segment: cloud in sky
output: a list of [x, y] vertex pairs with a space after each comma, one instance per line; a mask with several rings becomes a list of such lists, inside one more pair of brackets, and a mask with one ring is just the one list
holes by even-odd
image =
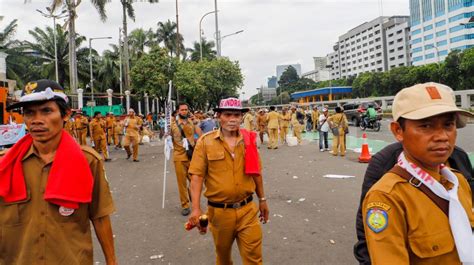
[[[312, 56], [324, 56], [332, 51], [332, 47], [338, 37], [349, 30], [382, 14], [386, 16], [409, 14], [408, 0], [382, 0], [383, 12], [381, 10], [380, 0], [224, 0], [218, 0], [219, 18], [219, 28], [222, 36], [244, 29], [243, 33], [225, 38], [222, 42], [222, 55], [239, 62], [245, 77], [243, 90], [246, 98], [256, 93], [256, 88], [266, 84], [266, 78], [276, 74], [276, 65], [286, 63], [301, 63], [303, 72], [314, 70]], [[89, 0], [83, 0], [78, 9], [77, 32], [87, 37], [112, 36], [112, 40], [97, 41], [93, 43], [95, 49], [101, 51], [108, 48], [108, 43], [118, 43], [118, 29], [122, 24], [122, 14], [120, 0], [112, 0], [106, 5], [108, 19], [103, 23]], [[30, 0], [26, 3], [22, 0], [0, 0], [0, 16], [5, 16], [0, 28], [13, 19], [18, 19], [17, 39], [32, 39], [27, 32], [37, 26], [42, 27], [53, 25], [51, 19], [43, 18], [35, 9], [43, 9], [50, 4], [51, 0]], [[202, 15], [214, 9], [214, 0], [179, 0], [179, 26], [185, 40], [185, 47], [191, 47], [193, 42], [199, 40], [199, 21]], [[145, 1], [137, 1], [134, 5], [136, 16], [136, 21], [129, 21], [129, 32], [135, 28], [156, 29], [158, 21], [176, 20], [175, 0], [162, 0], [159, 4], [150, 4]], [[207, 39], [213, 39], [215, 30], [214, 15], [209, 15], [203, 21], [202, 28]]]

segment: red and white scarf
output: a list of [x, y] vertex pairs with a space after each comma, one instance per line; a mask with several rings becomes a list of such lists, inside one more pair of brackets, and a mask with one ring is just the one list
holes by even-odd
[[398, 165], [408, 171], [411, 175], [429, 188], [433, 193], [449, 202], [449, 223], [455, 243], [458, 254], [462, 263], [466, 264], [474, 262], [474, 237], [470, 222], [466, 212], [459, 200], [458, 195], [459, 181], [455, 174], [447, 167], [444, 164], [440, 165], [440, 173], [450, 182], [454, 185], [452, 189], [448, 190], [440, 183], [428, 173], [415, 164], [408, 161], [402, 151], [398, 159]]

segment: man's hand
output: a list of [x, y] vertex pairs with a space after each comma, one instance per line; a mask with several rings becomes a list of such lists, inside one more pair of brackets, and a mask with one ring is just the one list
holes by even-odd
[[199, 222], [199, 218], [202, 214], [202, 213], [201, 209], [193, 209], [191, 214], [188, 220], [189, 223], [196, 227], [200, 228]]
[[259, 204], [260, 216], [259, 214], [260, 221], [264, 224], [268, 222], [269, 214], [269, 209], [266, 201], [260, 201]]

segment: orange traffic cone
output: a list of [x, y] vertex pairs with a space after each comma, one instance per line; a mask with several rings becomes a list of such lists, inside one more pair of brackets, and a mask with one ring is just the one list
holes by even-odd
[[363, 163], [367, 163], [370, 161], [371, 157], [370, 153], [369, 152], [369, 146], [367, 142], [367, 137], [366, 133], [363, 133], [363, 142], [361, 150], [361, 154], [359, 157], [359, 162]]

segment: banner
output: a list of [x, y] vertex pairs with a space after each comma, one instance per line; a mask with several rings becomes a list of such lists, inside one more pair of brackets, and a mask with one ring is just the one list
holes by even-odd
[[171, 132], [171, 112], [172, 112], [171, 108], [172, 82], [173, 81], [169, 81], [169, 85], [168, 98], [165, 105], [165, 140], [165, 144], [164, 142], [165, 148], [165, 156], [166, 160], [169, 160], [171, 153], [172, 148], [173, 150], [172, 137], [170, 136]]
[[26, 128], [25, 124], [12, 124], [10, 125], [0, 125], [0, 146], [10, 145], [14, 144], [22, 138], [26, 133]]

